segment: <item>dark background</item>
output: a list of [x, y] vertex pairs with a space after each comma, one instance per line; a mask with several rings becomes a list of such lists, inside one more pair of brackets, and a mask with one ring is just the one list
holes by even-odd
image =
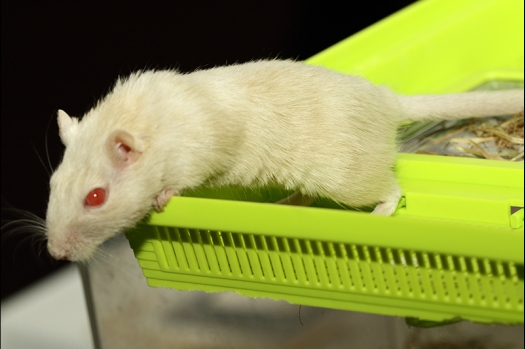
[[[210, 67], [262, 58], [286, 58], [305, 59], [413, 2], [409, 0], [373, 1], [300, 1], [296, 0], [228, 1], [104, 2], [52, 1], [3, 1], [1, 5], [1, 81], [2, 151], [1, 158], [2, 224], [18, 217], [4, 210], [9, 206], [31, 212], [44, 218], [48, 194], [48, 165], [46, 157], [46, 134], [51, 166], [55, 168], [59, 163], [63, 148], [59, 140], [55, 116], [59, 108], [79, 117], [105, 94], [118, 76], [143, 68], [176, 68], [185, 72], [201, 67]], [[40, 247], [28, 230], [8, 235], [5, 228], [2, 232], [2, 299], [62, 266], [65, 262], [53, 262], [45, 250], [39, 255]]]

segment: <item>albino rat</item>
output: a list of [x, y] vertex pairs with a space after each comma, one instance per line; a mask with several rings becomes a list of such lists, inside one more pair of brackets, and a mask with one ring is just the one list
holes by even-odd
[[[220, 186], [224, 185], [261, 186], [273, 184], [296, 190], [306, 197], [326, 197], [354, 207], [378, 203], [373, 214], [392, 215], [402, 194], [393, 171], [396, 158], [396, 131], [402, 120], [449, 119], [516, 114], [524, 109], [523, 90], [465, 93], [456, 95], [407, 97], [396, 95], [386, 87], [376, 86], [364, 79], [297, 62], [273, 60], [247, 63], [182, 74], [172, 71], [146, 71], [132, 74], [129, 78], [118, 80], [113, 90], [80, 120], [58, 111], [59, 134], [66, 148], [62, 162], [51, 178], [51, 190], [47, 213], [48, 250], [54, 258], [81, 262], [90, 258], [98, 245], [125, 229], [132, 227], [154, 207], [161, 211], [171, 197], [189, 189], [204, 185]], [[305, 201], [295, 195], [290, 201]]]

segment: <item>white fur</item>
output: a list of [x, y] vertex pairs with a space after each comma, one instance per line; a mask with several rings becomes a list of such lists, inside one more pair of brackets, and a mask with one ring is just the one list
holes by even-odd
[[[263, 186], [271, 183], [297, 190], [306, 196], [325, 197], [355, 207], [379, 203], [375, 213], [389, 215], [394, 212], [401, 193], [392, 169], [396, 158], [396, 129], [403, 118], [415, 119], [453, 117], [447, 110], [461, 110], [461, 117], [468, 117], [470, 108], [482, 110], [472, 115], [510, 114], [523, 109], [523, 89], [502, 104], [497, 101], [508, 93], [469, 97], [467, 105], [462, 109], [463, 97], [399, 97], [385, 87], [375, 86], [365, 79], [291, 61], [259, 61], [205, 70], [183, 75], [173, 71], [147, 71], [133, 74], [125, 80], [118, 80], [114, 89], [78, 123], [59, 112], [60, 134], [66, 147], [62, 163], [52, 177], [47, 219], [49, 250], [54, 257], [80, 261], [88, 259], [100, 243], [136, 223], [154, 206], [161, 210], [171, 196], [202, 185], [224, 185]], [[84, 199], [89, 191], [98, 187], [107, 189], [107, 200], [101, 207], [84, 207]], [[489, 106], [496, 101], [497, 109]]]

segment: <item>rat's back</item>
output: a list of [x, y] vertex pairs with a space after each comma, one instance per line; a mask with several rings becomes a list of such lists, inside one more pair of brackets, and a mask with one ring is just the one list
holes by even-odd
[[391, 169], [395, 161], [396, 131], [399, 120], [399, 108], [396, 96], [387, 88], [374, 85], [362, 78], [338, 73], [323, 68], [290, 61], [260, 61], [196, 72], [187, 76], [194, 81], [208, 86], [210, 99], [221, 112], [217, 115], [228, 115], [244, 125], [243, 146], [237, 150], [231, 168], [215, 179], [215, 184], [264, 185], [275, 182], [289, 189], [299, 189], [305, 194], [326, 196], [334, 199], [359, 205], [369, 204], [392, 188]]

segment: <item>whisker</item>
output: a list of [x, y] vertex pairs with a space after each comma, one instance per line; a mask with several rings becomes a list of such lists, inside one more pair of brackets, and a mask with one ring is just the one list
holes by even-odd
[[31, 144], [40, 162], [43, 166], [46, 171], [46, 172], [48, 175], [48, 177], [51, 177], [51, 174], [45, 164], [41, 157], [38, 153], [37, 149], [35, 147], [31, 141]]
[[40, 257], [40, 255], [38, 249], [38, 244], [41, 244], [46, 239], [41, 236], [33, 235], [31, 239], [31, 249], [30, 249], [37, 258], [36, 258], [41, 266], [43, 262]]
[[45, 238], [41, 237], [43, 236], [33, 235], [31, 239], [31, 246], [33, 250], [35, 248], [35, 244], [42, 241]]
[[[38, 257], [41, 258], [42, 252], [46, 249], [47, 245], [46, 243], [47, 239], [42, 239], [44, 240], [40, 241], [41, 245], [40, 249], [38, 253]], [[49, 253], [48, 254], [49, 256]]]
[[33, 235], [29, 235], [31, 236], [27, 236], [20, 240], [17, 245], [13, 251], [13, 260], [16, 264], [15, 256], [16, 257], [17, 250], [23, 245], [26, 240], [28, 240], [28, 238], [32, 238]]
[[40, 264], [44, 263], [41, 257], [43, 251], [47, 245], [47, 229], [45, 220], [41, 218], [37, 215], [30, 212], [12, 207], [7, 200], [2, 197], [2, 212], [14, 217], [16, 219], [2, 219], [2, 224], [0, 228], [1, 234], [1, 239], [2, 243], [6, 243], [12, 241], [14, 242], [14, 247], [12, 251], [13, 261], [17, 265], [17, 254], [20, 248], [27, 245], [28, 240], [30, 243], [29, 248]]
[[53, 120], [53, 116], [52, 114], [48, 121], [45, 134], [45, 143], [46, 155], [48, 163], [51, 173], [53, 172], [53, 167], [50, 160], [48, 145], [48, 140], [49, 128], [52, 118]]
[[2, 226], [0, 229], [3, 230], [11, 226], [24, 223], [29, 223], [29, 225], [27, 226], [42, 228], [44, 232], [46, 227], [46, 226], [44, 222], [35, 222], [34, 220], [28, 219], [17, 219], [19, 220], [14, 220], [10, 221]]
[[44, 234], [39, 230], [28, 229], [27, 227], [20, 227], [16, 228], [11, 231], [2, 234], [2, 241], [5, 241], [10, 238], [15, 234], [17, 234], [17, 236], [27, 235], [31, 236], [35, 236], [44, 237]]
[[[4, 230], [12, 226], [16, 226], [31, 227], [40, 229], [44, 232], [46, 228], [45, 224], [28, 219], [20, 219], [18, 220], [12, 220], [2, 225], [1, 230]], [[8, 220], [3, 220], [6, 221]]]
[[[45, 220], [37, 215], [25, 210], [18, 209], [13, 207], [2, 207], [2, 211], [4, 212], [8, 212], [25, 217], [32, 219], [37, 222], [39, 222], [43, 224], [41, 225], [45, 225]], [[8, 205], [8, 203], [3, 200], [4, 204]]]

